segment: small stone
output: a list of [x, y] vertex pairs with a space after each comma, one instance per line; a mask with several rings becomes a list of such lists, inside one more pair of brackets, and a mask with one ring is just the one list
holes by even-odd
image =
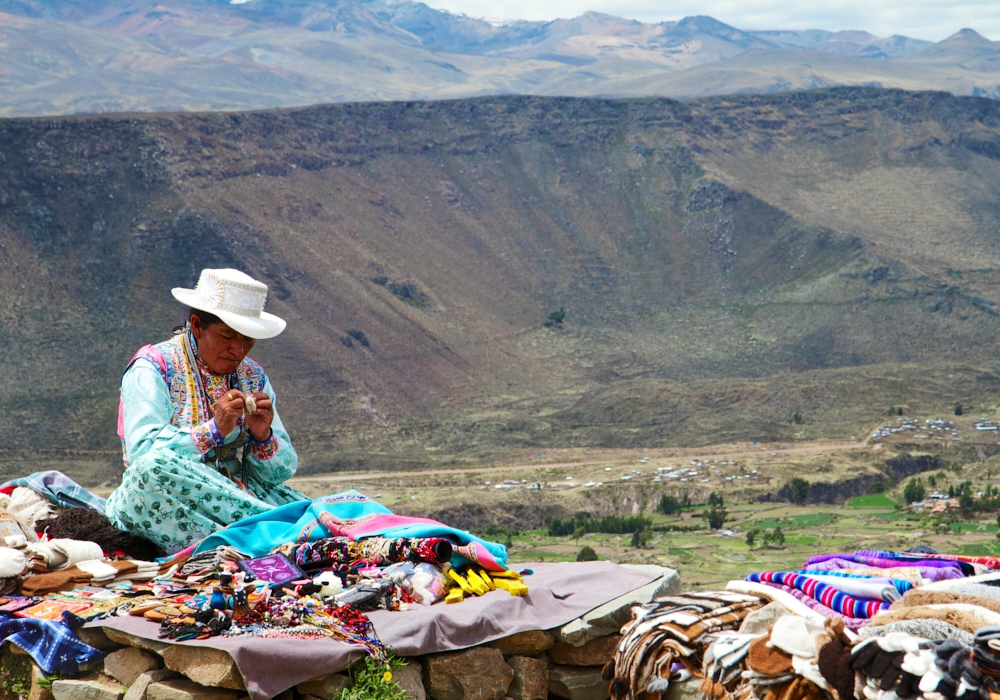
[[171, 644], [154, 640], [150, 640], [110, 627], [103, 627], [104, 632], [109, 639], [114, 642], [126, 646], [135, 647], [159, 653], [172, 646]]
[[532, 630], [524, 632], [517, 633], [489, 643], [484, 646], [500, 649], [504, 655], [537, 655], [551, 648], [555, 642], [554, 634], [541, 630]]
[[220, 688], [203, 686], [188, 679], [180, 678], [150, 684], [147, 689], [147, 700], [236, 700], [242, 696], [240, 692]]
[[104, 660], [104, 672], [111, 676], [126, 686], [132, 686], [138, 676], [142, 673], [160, 668], [162, 664], [160, 658], [151, 653], [137, 648], [130, 647], [119, 650], [107, 655]]
[[323, 700], [331, 700], [342, 692], [341, 691], [350, 687], [351, 683], [350, 679], [347, 675], [340, 673], [333, 673], [321, 677], [300, 683], [296, 686], [296, 690], [303, 695], [311, 695]]
[[612, 635], [592, 640], [578, 647], [562, 642], [556, 643], [547, 653], [555, 664], [575, 666], [602, 666], [613, 658], [618, 645], [621, 639], [621, 635]]
[[702, 700], [704, 696], [700, 688], [702, 680], [693, 678], [687, 681], [671, 683], [668, 690], [662, 696], [664, 700]]
[[274, 700], [294, 700], [295, 694], [294, 689], [290, 688], [284, 691], [276, 696]]
[[570, 700], [605, 700], [609, 699], [608, 682], [601, 679], [601, 667], [555, 666], [549, 670], [549, 677], [548, 690], [553, 695]]
[[423, 684], [421, 664], [414, 660], [409, 660], [404, 664], [392, 669], [393, 679], [403, 691], [407, 700], [426, 700], [426, 691]]
[[43, 686], [40, 682], [46, 679], [46, 675], [36, 663], [31, 663], [31, 683], [28, 695], [26, 700], [52, 700], [51, 686], [47, 684]]
[[514, 700], [546, 700], [548, 696], [549, 673], [547, 663], [543, 660], [521, 656], [516, 656], [509, 659], [508, 663], [514, 671], [513, 679], [507, 693]]
[[121, 688], [94, 681], [70, 680], [55, 680], [52, 685], [52, 693], [55, 700], [121, 700], [125, 691]]
[[120, 648], [120, 644], [115, 642], [110, 639], [103, 628], [99, 627], [84, 627], [76, 630], [76, 634], [83, 643], [102, 651], [107, 651]]
[[424, 686], [428, 695], [439, 700], [502, 700], [513, 679], [513, 671], [503, 658], [502, 652], [498, 649], [486, 647], [477, 647], [459, 651], [422, 656]]
[[207, 686], [244, 690], [245, 686], [241, 675], [231, 655], [226, 651], [205, 647], [172, 645], [161, 653], [167, 667], [180, 673], [195, 682]]
[[169, 669], [158, 669], [145, 672], [139, 675], [135, 680], [133, 684], [130, 684], [123, 700], [146, 700], [148, 686], [153, 683], [175, 678], [179, 676], [176, 672]]

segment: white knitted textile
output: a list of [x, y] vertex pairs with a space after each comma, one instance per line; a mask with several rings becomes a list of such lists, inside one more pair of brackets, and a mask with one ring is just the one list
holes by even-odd
[[18, 577], [23, 573], [26, 566], [26, 559], [24, 553], [15, 549], [4, 547], [0, 547], [0, 579], [6, 579]]
[[37, 494], [29, 488], [21, 487], [16, 487], [11, 495], [7, 510], [20, 518], [32, 527], [39, 521], [55, 517], [61, 509]]

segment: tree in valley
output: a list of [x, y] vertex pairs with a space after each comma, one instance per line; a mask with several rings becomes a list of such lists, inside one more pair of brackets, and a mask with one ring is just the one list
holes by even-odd
[[795, 477], [789, 482], [789, 486], [791, 493], [791, 501], [799, 505], [804, 505], [808, 499], [809, 491], [809, 482], [799, 477]]
[[909, 481], [904, 488], [904, 498], [907, 504], [908, 503], [923, 501], [926, 495], [926, 492], [921, 478], [918, 477]]

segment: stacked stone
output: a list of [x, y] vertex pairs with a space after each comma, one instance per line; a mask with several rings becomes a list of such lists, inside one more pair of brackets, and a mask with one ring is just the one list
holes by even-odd
[[[393, 669], [393, 677], [411, 700], [547, 700], [553, 697], [569, 700], [607, 700], [609, 686], [600, 676], [602, 666], [613, 657], [621, 627], [631, 621], [631, 608], [657, 596], [679, 593], [681, 583], [676, 571], [656, 566], [632, 566], [660, 574], [658, 579], [602, 606], [558, 629], [527, 631], [465, 650], [430, 654], [404, 659], [405, 665]], [[54, 681], [50, 689], [39, 683], [43, 676], [34, 665], [30, 700], [247, 700], [244, 682], [230, 654], [220, 650], [148, 640], [111, 628], [83, 628], [79, 634], [87, 644], [108, 652], [100, 668], [91, 669], [80, 678]], [[280, 695], [278, 700], [335, 700], [351, 681], [345, 673], [335, 673], [298, 684]]]

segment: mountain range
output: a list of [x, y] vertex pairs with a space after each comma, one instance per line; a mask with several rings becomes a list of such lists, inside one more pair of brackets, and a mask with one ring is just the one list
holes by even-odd
[[677, 101], [507, 96], [432, 102], [357, 103], [253, 112], [98, 115], [0, 119], [0, 476], [55, 467], [90, 484], [122, 469], [115, 433], [119, 375], [139, 346], [165, 340], [184, 312], [168, 290], [193, 285], [203, 267], [238, 267], [269, 284], [268, 310], [288, 320], [286, 332], [253, 348], [278, 393], [277, 407], [302, 457], [302, 473], [354, 466], [479, 463], [515, 452], [526, 460], [555, 447], [647, 447], [865, 435], [895, 405], [914, 415], [948, 415], [958, 402], [973, 416], [993, 414], [1000, 389], [1000, 100], [871, 88], [835, 89]]
[[184, 111], [257, 109], [333, 102], [442, 99], [505, 94], [624, 97], [661, 96], [688, 98], [718, 94], [761, 93], [844, 85], [946, 90], [957, 95], [1000, 96], [1000, 45], [967, 28], [936, 44], [900, 36], [880, 38], [862, 31], [743, 31], [703, 15], [653, 25], [591, 12], [569, 20], [496, 22], [447, 13], [410, 0], [251, 0], [237, 4], [199, 0], [0, 0], [0, 117], [121, 111]]

